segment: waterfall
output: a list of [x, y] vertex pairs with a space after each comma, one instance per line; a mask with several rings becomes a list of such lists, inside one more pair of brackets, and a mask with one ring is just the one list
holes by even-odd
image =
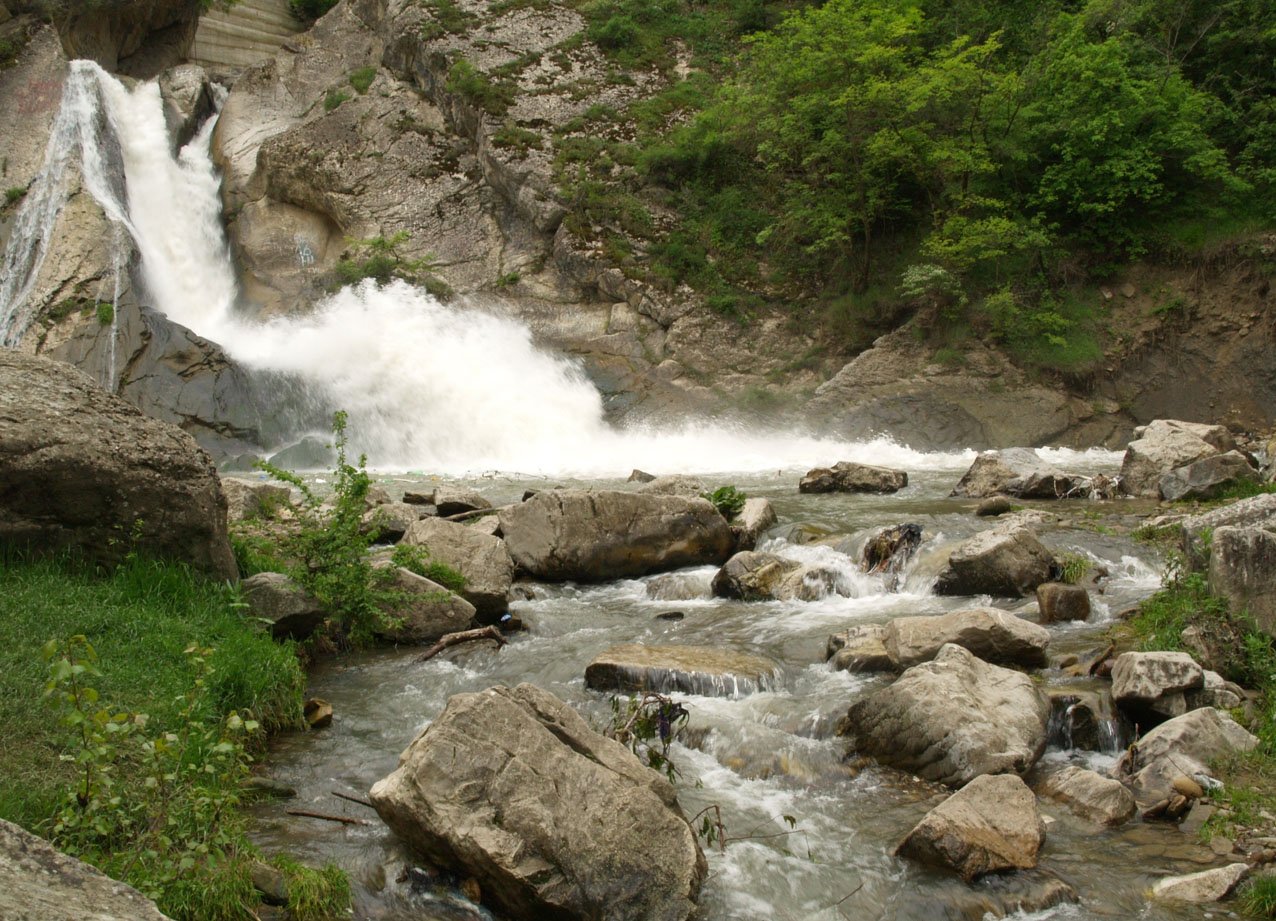
[[42, 171], [21, 211], [8, 253], [0, 304], [5, 345], [14, 345], [33, 318], [26, 302], [66, 193], [67, 166], [77, 161], [86, 187], [140, 254], [140, 282], [148, 302], [174, 321], [215, 342], [246, 368], [299, 382], [307, 406], [348, 412], [350, 447], [379, 468], [456, 472], [498, 469], [528, 473], [618, 476], [640, 466], [659, 472], [777, 470], [848, 460], [923, 468], [952, 468], [969, 462], [972, 454], [922, 455], [884, 439], [848, 444], [786, 432], [762, 432], [705, 420], [691, 420], [672, 427], [615, 429], [605, 422], [601, 397], [576, 363], [538, 348], [525, 324], [469, 299], [447, 304], [401, 281], [381, 286], [368, 281], [325, 298], [306, 315], [259, 321], [237, 309], [238, 289], [222, 222], [219, 179], [210, 155], [213, 118], [174, 158], [156, 82], [129, 89], [90, 61], [72, 65]]

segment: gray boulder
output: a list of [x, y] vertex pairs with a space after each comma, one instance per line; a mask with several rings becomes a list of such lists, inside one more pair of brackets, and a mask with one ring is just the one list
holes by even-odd
[[170, 921], [152, 902], [130, 886], [107, 877], [95, 868], [57, 850], [45, 840], [7, 821], [0, 819], [0, 916], [8, 921]]
[[1276, 531], [1259, 528], [1220, 527], [1213, 532], [1208, 573], [1208, 581], [1211, 593], [1224, 599], [1233, 613], [1248, 611], [1260, 628], [1270, 635], [1276, 634]]
[[204, 120], [215, 111], [216, 105], [210, 80], [204, 68], [195, 64], [183, 64], [166, 70], [160, 74], [158, 81], [166, 123], [175, 154], [193, 137]]
[[730, 522], [730, 527], [735, 539], [735, 550], [740, 551], [754, 550], [763, 534], [777, 524], [777, 516], [769, 500], [765, 498], [748, 498], [741, 510]]
[[1216, 759], [1237, 752], [1250, 751], [1259, 741], [1225, 713], [1213, 708], [1199, 708], [1161, 724], [1146, 734], [1123, 754], [1114, 769], [1114, 775], [1129, 785], [1139, 803], [1146, 808], [1172, 795], [1175, 778], [1198, 775], [1213, 776], [1208, 765]]
[[174, 426], [146, 416], [117, 397], [100, 389], [89, 377], [63, 363], [0, 348], [0, 540], [38, 550], [78, 549], [100, 562], [116, 562], [132, 549], [182, 562], [219, 579], [234, 580], [238, 574], [228, 537], [226, 503], [213, 462], [191, 437]]
[[1106, 825], [1118, 825], [1132, 818], [1137, 808], [1136, 800], [1131, 792], [1119, 781], [1079, 767], [1069, 766], [1047, 776], [1041, 784], [1040, 793], [1063, 803], [1076, 814], [1096, 823]]
[[437, 515], [444, 517], [474, 511], [492, 508], [492, 503], [475, 491], [453, 486], [444, 486], [436, 488], [432, 496], [432, 504], [437, 508]]
[[661, 495], [673, 495], [688, 498], [697, 498], [707, 491], [705, 484], [698, 477], [676, 474], [655, 477], [639, 486], [637, 492], [646, 494]]
[[826, 657], [832, 669], [859, 672], [898, 671], [897, 663], [885, 646], [886, 626], [878, 624], [864, 624], [855, 626], [829, 637]]
[[1024, 773], [1033, 766], [1045, 748], [1050, 705], [1043, 692], [1023, 673], [986, 663], [958, 645], [946, 645], [931, 662], [909, 668], [896, 682], [859, 700], [849, 710], [838, 731], [851, 737], [856, 748], [887, 764], [949, 786], [962, 786], [981, 774]]
[[572, 921], [681, 921], [692, 914], [707, 867], [695, 835], [678, 805], [674, 787], [619, 743], [595, 733], [573, 709], [547, 692], [526, 683], [512, 690], [502, 687], [453, 696], [442, 714], [403, 752], [397, 770], [374, 785], [369, 795], [383, 821], [422, 858], [477, 880], [484, 897], [499, 913], [514, 919], [562, 918]]
[[727, 522], [709, 502], [700, 498], [614, 491], [552, 490], [538, 493], [529, 500], [500, 512], [501, 529], [513, 561], [523, 571], [540, 580], [596, 582], [648, 574], [692, 565], [723, 564], [734, 550], [734, 537]]
[[250, 616], [269, 622], [272, 635], [277, 638], [289, 637], [300, 640], [310, 636], [327, 615], [318, 600], [288, 576], [280, 573], [264, 572], [246, 578], [239, 584]]
[[1014, 496], [1020, 498], [1049, 499], [1062, 498], [1084, 488], [1088, 482], [1088, 477], [1064, 473], [1046, 462], [1032, 448], [1010, 448], [980, 453], [951, 493], [952, 496], [968, 498], [986, 498], [998, 495]]
[[473, 605], [441, 585], [403, 568], [396, 568], [392, 582], [387, 586], [400, 597], [382, 609], [389, 622], [375, 629], [377, 637], [391, 642], [403, 644], [428, 644], [436, 641], [446, 634], [467, 629], [473, 623], [476, 611]]
[[231, 477], [221, 477], [222, 488], [227, 500], [228, 521], [232, 522], [261, 517], [269, 517], [281, 508], [289, 506], [291, 499], [291, 492], [288, 487], [272, 482]]
[[465, 585], [459, 594], [475, 608], [481, 624], [495, 623], [508, 609], [508, 594], [513, 581], [514, 567], [504, 541], [461, 524], [427, 516], [411, 524], [401, 540], [404, 545], [424, 547], [432, 559], [444, 563], [460, 572], [465, 577]]
[[736, 697], [762, 690], [773, 689], [779, 685], [780, 671], [773, 661], [761, 657], [719, 648], [676, 645], [623, 644], [611, 647], [596, 656], [586, 668], [585, 679], [587, 687], [608, 692], [653, 691], [666, 693], [673, 692], [721, 697]]
[[1163, 878], [1153, 885], [1151, 894], [1154, 899], [1165, 901], [1176, 901], [1202, 904], [1220, 901], [1230, 894], [1251, 869], [1247, 863], [1237, 862], [1224, 867], [1215, 868], [1181, 876]]
[[934, 590], [940, 595], [976, 595], [983, 594], [1006, 597], [1022, 597], [1034, 592], [1038, 585], [1049, 580], [1056, 565], [1055, 557], [1028, 528], [1020, 524], [1010, 523], [979, 533], [960, 544], [951, 554], [946, 568], [940, 574]]
[[753, 551], [746, 551], [734, 554], [714, 576], [712, 583], [713, 594], [718, 597], [737, 599], [746, 601], [769, 600], [776, 597], [787, 576], [801, 567], [799, 563], [773, 554]]
[[396, 543], [402, 539], [411, 525], [425, 517], [432, 517], [429, 512], [429, 506], [399, 502], [387, 502], [366, 510], [362, 518], [362, 524], [365, 531], [376, 530], [378, 543]]
[[1154, 652], [1127, 652], [1117, 657], [1112, 668], [1112, 692], [1114, 701], [1145, 728], [1150, 724], [1187, 713], [1186, 692], [1204, 687], [1204, 673], [1202, 667], [1187, 653], [1158, 651]]
[[799, 492], [808, 493], [850, 492], [857, 493], [894, 493], [907, 486], [908, 478], [906, 472], [883, 467], [841, 461], [830, 468], [813, 468], [799, 482]]
[[1046, 629], [1001, 610], [990, 608], [975, 608], [934, 616], [920, 616], [896, 618], [885, 627], [884, 647], [900, 669], [933, 659], [942, 647], [950, 643], [962, 647], [986, 662], [995, 664], [1040, 667], [1047, 665], [1050, 634]]
[[968, 882], [990, 872], [1034, 868], [1046, 832], [1033, 793], [1017, 775], [984, 775], [978, 777], [927, 814], [897, 848], [896, 854], [955, 871]]
[[1235, 443], [1227, 429], [1220, 425], [1209, 425], [1170, 420], [1155, 420], [1143, 429], [1128, 446], [1123, 460], [1120, 477], [1122, 491], [1129, 495], [1159, 498], [1161, 478], [1171, 471], [1212, 455], [1234, 450]]
[[1208, 568], [1211, 542], [1205, 539], [1208, 534], [1211, 538], [1216, 529], [1223, 527], [1245, 528], [1254, 527], [1276, 532], [1276, 494], [1268, 493], [1235, 502], [1220, 508], [1192, 516], [1182, 521], [1182, 545], [1187, 567], [1192, 571], [1203, 571]]
[[1084, 621], [1089, 618], [1091, 611], [1089, 595], [1086, 589], [1079, 585], [1055, 582], [1047, 582], [1038, 586], [1036, 592], [1041, 622], [1045, 624], [1072, 621]]
[[1225, 488], [1244, 482], [1257, 482], [1261, 475], [1245, 455], [1236, 450], [1200, 459], [1184, 466], [1173, 469], [1161, 477], [1158, 488], [1162, 498], [1171, 501], [1212, 498]]

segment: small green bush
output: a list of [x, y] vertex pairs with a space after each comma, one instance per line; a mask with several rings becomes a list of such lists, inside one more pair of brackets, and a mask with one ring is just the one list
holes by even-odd
[[349, 76], [349, 84], [360, 94], [366, 94], [375, 78], [377, 71], [376, 67], [371, 65], [353, 71]]
[[447, 90], [460, 96], [472, 104], [494, 116], [503, 116], [513, 103], [515, 87], [507, 83], [494, 81], [486, 74], [476, 68], [464, 58], [459, 58], [450, 69], [446, 86]]
[[325, 112], [332, 112], [342, 104], [352, 98], [349, 94], [341, 90], [332, 89], [328, 91], [324, 99], [323, 105]]
[[447, 564], [430, 558], [430, 554], [425, 547], [402, 544], [397, 544], [392, 554], [392, 561], [395, 565], [406, 569], [431, 580], [456, 593], [463, 591], [466, 585], [466, 580], [463, 574]]
[[28, 188], [24, 186], [18, 187], [10, 187], [5, 190], [5, 205], [10, 206], [22, 200], [27, 193]]
[[743, 508], [748, 496], [732, 485], [725, 485], [701, 496], [711, 502], [723, 516], [729, 520], [733, 519]]
[[114, 304], [108, 302], [98, 302], [96, 306], [96, 316], [100, 325], [105, 326], [109, 326], [113, 323], [115, 316]]
[[1240, 894], [1240, 900], [1242, 908], [1248, 915], [1259, 918], [1276, 918], [1276, 874], [1268, 872], [1257, 875], [1244, 887]]

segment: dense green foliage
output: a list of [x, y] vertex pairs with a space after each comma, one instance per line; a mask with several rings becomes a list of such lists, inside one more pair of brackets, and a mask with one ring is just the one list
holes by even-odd
[[707, 493], [702, 494], [702, 497], [712, 503], [719, 512], [729, 521], [739, 514], [747, 500], [747, 495], [733, 485], [725, 485]]
[[[1097, 305], [1056, 293], [1085, 278], [1102, 278], [1129, 258], [1178, 255], [1220, 232], [1270, 226], [1276, 187], [1276, 8], [1256, 0], [1090, 0], [1086, 2], [832, 0], [784, 15], [771, 5], [667, 0], [595, 0], [584, 5], [590, 35], [620, 66], [654, 65], [668, 72], [674, 40], [690, 48], [698, 71], [623, 114], [597, 106], [556, 138], [561, 183], [574, 205], [569, 227], [601, 239], [610, 255], [651, 281], [692, 284], [721, 311], [743, 317], [758, 301], [821, 302], [855, 314], [863, 324], [889, 326], [916, 314], [925, 328], [963, 328], [1000, 341], [1029, 364], [1083, 368], [1101, 357], [1094, 339]], [[638, 246], [650, 255], [644, 263], [625, 258]]]
[[[11, 554], [0, 558], [0, 702], [6, 715], [6, 745], [0, 759], [0, 816], [50, 837], [59, 845], [159, 899], [160, 908], [176, 919], [249, 919], [258, 899], [248, 875], [255, 851], [247, 841], [238, 807], [239, 785], [252, 752], [260, 747], [261, 729], [299, 728], [304, 679], [292, 648], [275, 643], [242, 616], [233, 591], [179, 566], [131, 557], [109, 575], [71, 561], [33, 561]], [[290, 867], [284, 872], [302, 888], [321, 892], [328, 917], [348, 903], [348, 887], [339, 871]]]
[[433, 274], [433, 264], [428, 258], [413, 259], [406, 256], [399, 250], [410, 238], [406, 231], [399, 231], [390, 236], [348, 241], [349, 248], [335, 266], [337, 285], [352, 285], [370, 278], [381, 285], [397, 279], [422, 286], [430, 293], [439, 298], [450, 296], [452, 291]]

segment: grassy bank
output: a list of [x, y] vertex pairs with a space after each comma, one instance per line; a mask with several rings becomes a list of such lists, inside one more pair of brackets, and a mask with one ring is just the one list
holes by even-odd
[[[292, 648], [274, 642], [241, 615], [232, 588], [208, 581], [179, 566], [131, 558], [110, 575], [70, 561], [30, 561], [8, 553], [0, 558], [0, 703], [6, 718], [6, 743], [0, 757], [0, 816], [30, 829], [154, 897], [165, 912], [178, 919], [249, 919], [258, 900], [248, 875], [255, 852], [246, 839], [238, 792], [253, 752], [262, 748], [265, 731], [300, 726], [304, 677]], [[300, 890], [317, 881], [330, 898], [319, 911], [293, 912], [293, 917], [323, 917], [349, 899], [345, 880], [338, 872], [302, 870], [292, 874]], [[61, 676], [46, 695], [51, 676]]]

